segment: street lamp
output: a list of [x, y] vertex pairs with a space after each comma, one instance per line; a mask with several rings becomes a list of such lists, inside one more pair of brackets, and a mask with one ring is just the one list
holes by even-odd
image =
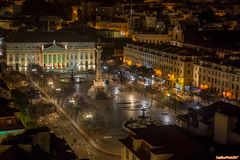
[[[74, 114], [75, 112], [75, 117], [74, 118], [76, 123], [77, 114], [79, 113], [79, 108], [78, 103], [79, 105], [78, 101], [76, 105], [76, 103], [74, 99], [75, 98], [71, 98], [69, 101], [69, 104], [70, 102], [73, 106], [74, 111], [75, 110]], [[72, 113], [74, 112], [70, 112]], [[72, 118], [72, 114], [71, 115]]]
[[57, 104], [59, 104], [59, 100], [60, 94], [59, 96], [61, 89], [62, 88], [56, 88], [57, 94], [58, 92], [57, 97], [58, 95], [57, 100]]
[[48, 85], [52, 86], [50, 85], [53, 85], [53, 83], [54, 82], [50, 81], [49, 80]]
[[153, 82], [154, 76], [153, 74], [151, 77], [151, 104], [152, 106], [153, 96], [153, 88], [154, 80]]
[[[49, 81], [48, 84], [52, 89], [53, 87], [53, 81]], [[48, 91], [49, 93], [49, 90]]]
[[86, 113], [84, 117], [86, 120], [91, 120], [93, 118], [93, 114], [90, 112], [88, 113]]
[[[169, 92], [167, 95], [167, 99], [170, 100], [171, 94]], [[168, 108], [170, 112], [170, 104], [168, 107]], [[165, 99], [165, 101], [166, 101], [166, 100]]]
[[72, 98], [68, 101], [73, 105], [75, 104], [75, 102], [74, 98]]

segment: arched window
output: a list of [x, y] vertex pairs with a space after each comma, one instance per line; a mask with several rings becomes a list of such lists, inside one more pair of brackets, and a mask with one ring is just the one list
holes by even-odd
[[13, 61], [13, 59], [10, 55], [9, 61]]
[[82, 53], [80, 59], [83, 59], [83, 56]]
[[91, 59], [93, 59], [93, 55], [91, 53], [90, 58]]
[[88, 59], [88, 55], [85, 55], [85, 59]]

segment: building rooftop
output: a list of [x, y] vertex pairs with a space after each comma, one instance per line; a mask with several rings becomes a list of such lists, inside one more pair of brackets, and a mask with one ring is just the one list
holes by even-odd
[[217, 112], [230, 116], [236, 116], [240, 114], [240, 107], [237, 106], [232, 104], [221, 101], [219, 101], [206, 107], [201, 108], [199, 111], [199, 113], [204, 117], [202, 118], [207, 119], [214, 116], [215, 112]]
[[[12, 147], [26, 146], [27, 145], [31, 146], [32, 148], [31, 152], [28, 152], [28, 156], [30, 156], [30, 158], [23, 158], [19, 157], [19, 158], [12, 159], [10, 160], [21, 159], [35, 159], [33, 160], [40, 159], [48, 159], [69, 160], [73, 160], [77, 159], [77, 157], [73, 151], [64, 139], [58, 138], [55, 134], [50, 132], [49, 128], [45, 127], [38, 127], [40, 128], [35, 128], [28, 130], [27, 130], [21, 134], [19, 134], [15, 136], [10, 136], [4, 139], [1, 144], [4, 147], [12, 145]], [[43, 133], [41, 132], [45, 132], [49, 133], [50, 139], [45, 139], [46, 142], [44, 146], [38, 144], [38, 141], [39, 137], [38, 133]], [[7, 152], [6, 152], [4, 157], [2, 158], [0, 155], [0, 159], [5, 159], [5, 157], [11, 157], [11, 153]], [[43, 147], [50, 147], [50, 148], [49, 152], [45, 151]], [[31, 136], [33, 135], [38, 135], [36, 136]], [[17, 150], [20, 148], [16, 148]], [[21, 151], [21, 147], [20, 150], [18, 151]]]
[[217, 112], [230, 116], [236, 116], [240, 115], [240, 107], [237, 106], [232, 104], [221, 101], [216, 102], [206, 107], [203, 107], [197, 110], [193, 110], [189, 113], [185, 115], [179, 115], [178, 118], [184, 121], [189, 121], [191, 116], [191, 125], [196, 126], [197, 126], [197, 121], [199, 120], [203, 122], [207, 123], [207, 121], [213, 117], [214, 117], [215, 113]]
[[211, 54], [207, 52], [199, 49], [197, 49], [182, 47], [174, 46], [166, 43], [158, 44], [149, 44], [138, 42], [132, 42], [134, 43], [129, 43], [131, 44], [141, 46], [145, 48], [156, 50], [172, 54], [175, 54], [181, 56], [200, 56], [209, 54]]
[[[185, 135], [180, 128], [174, 125], [164, 126], [156, 126], [152, 125], [154, 126], [148, 126], [147, 128], [143, 128], [133, 129], [132, 130], [135, 135], [131, 136], [135, 139], [142, 139], [153, 147], [149, 149], [149, 150], [154, 153], [159, 154], [163, 153], [166, 154], [175, 154], [169, 159], [187, 160], [194, 159], [197, 157], [201, 157], [204, 152], [205, 154], [205, 150], [204, 147], [186, 136]], [[129, 138], [128, 139], [120, 140], [123, 144], [129, 148], [133, 147], [132, 146], [132, 142]]]
[[[216, 64], [218, 64], [222, 66], [228, 66], [233, 67], [240, 68], [240, 57], [239, 59], [238, 55], [234, 55], [235, 58], [236, 56], [236, 59], [232, 59], [228, 57], [230, 56], [225, 56], [225, 58], [218, 58], [213, 56], [211, 57], [202, 57], [201, 60], [204, 61], [210, 62]], [[203, 66], [206, 64], [202, 64]]]
[[34, 42], [54, 42], [52, 41], [61, 42], [94, 42], [94, 40], [92, 40], [89, 38], [85, 36], [82, 36], [76, 33], [72, 32], [18, 32], [10, 35], [5, 39], [7, 43], [15, 43]]
[[14, 145], [10, 147], [4, 151], [0, 154], [0, 159], [9, 160], [24, 159], [28, 159], [30, 160], [34, 158], [26, 151], [20, 147], [16, 145]]

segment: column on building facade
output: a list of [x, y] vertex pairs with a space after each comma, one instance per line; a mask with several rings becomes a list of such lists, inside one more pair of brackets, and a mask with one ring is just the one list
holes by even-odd
[[79, 71], [81, 66], [80, 65], [80, 58], [81, 54], [80, 51], [76, 52], [78, 53], [78, 69]]
[[[47, 62], [46, 62], [47, 60], [45, 61], [45, 53], [43, 51], [42, 54], [43, 56], [42, 57], [43, 66], [44, 66], [44, 64], [46, 64]], [[45, 68], [47, 65], [45, 65]], [[47, 58], [46, 58], [47, 59]]]
[[36, 52], [33, 53], [34, 57], [34, 64], [38, 64], [37, 63], [38, 58]]
[[12, 65], [15, 65], [16, 61], [15, 60], [16, 57], [14, 53], [12, 56], [13, 62], [12, 60]]
[[40, 54], [40, 62], [41, 66], [44, 66], [44, 57], [43, 52], [40, 52], [39, 56]]
[[96, 70], [96, 63], [95, 59], [96, 57], [93, 51], [92, 55], [93, 53], [93, 60], [94, 70]]
[[62, 52], [60, 56], [61, 56], [60, 68], [64, 67], [63, 66], [63, 54]]
[[48, 69], [49, 63], [49, 54], [46, 54], [46, 60], [47, 58], [46, 66]]
[[23, 56], [24, 62], [24, 67], [27, 67], [27, 60], [25, 52]]
[[51, 55], [52, 61], [51, 68], [53, 69], [53, 53], [51, 54], [52, 56]]
[[55, 65], [56, 63], [56, 68], [58, 69], [59, 62], [58, 61], [58, 54], [59, 54], [61, 53], [56, 53], [56, 60]]
[[9, 58], [10, 58], [8, 54], [6, 55], [7, 57], [7, 65], [9, 65]]

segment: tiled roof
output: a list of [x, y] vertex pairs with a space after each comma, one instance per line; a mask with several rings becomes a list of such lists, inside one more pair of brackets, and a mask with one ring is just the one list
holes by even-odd
[[92, 42], [92, 40], [85, 36], [82, 36], [76, 33], [72, 32], [18, 32], [10, 35], [6, 38], [6, 42], [9, 43], [15, 43], [34, 42], [53, 42], [54, 40], [57, 42]]
[[[174, 125], [169, 125], [171, 126], [148, 126], [147, 128], [143, 128], [133, 129], [131, 130], [136, 134], [131, 136], [135, 139], [141, 139], [152, 146], [153, 148], [149, 150], [153, 153], [159, 154], [164, 153], [169, 154], [173, 154], [173, 156], [169, 159], [187, 160], [194, 159], [197, 157], [201, 156], [201, 154], [206, 151], [205, 150], [202, 145], [201, 145], [184, 135], [180, 128]], [[129, 139], [121, 140], [121, 141], [126, 147], [131, 148], [132, 144]]]

